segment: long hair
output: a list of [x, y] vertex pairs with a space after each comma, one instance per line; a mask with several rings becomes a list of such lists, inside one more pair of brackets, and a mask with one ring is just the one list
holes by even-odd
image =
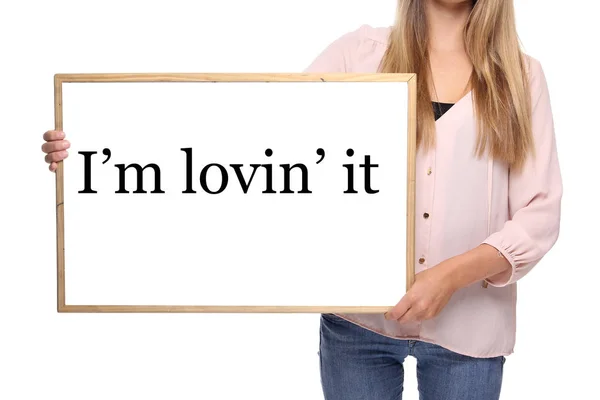
[[[511, 168], [520, 169], [533, 149], [533, 140], [531, 122], [531, 103], [525, 63], [526, 57], [521, 50], [516, 30], [513, 0], [475, 0], [463, 32], [466, 51], [473, 65], [473, 72], [469, 81], [477, 124], [477, 139], [474, 153], [479, 157], [487, 154], [495, 159], [505, 161]], [[396, 73], [417, 73], [418, 98], [417, 103], [417, 145], [427, 149], [435, 146], [435, 121], [430, 97], [429, 84], [430, 77], [427, 24], [423, 0], [399, 0], [396, 22], [390, 33], [389, 43], [379, 68], [379, 72]]]

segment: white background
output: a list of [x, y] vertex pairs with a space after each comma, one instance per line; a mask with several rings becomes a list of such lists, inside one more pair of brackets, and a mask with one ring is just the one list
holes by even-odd
[[[408, 87], [407, 82], [317, 82], [256, 82], [66, 83], [62, 84], [63, 126], [72, 141], [71, 156], [64, 161], [65, 280], [67, 305], [307, 306], [372, 306], [384, 310], [395, 305], [406, 286], [406, 222]], [[160, 167], [160, 193], [116, 193], [119, 187], [119, 171], [114, 165], [135, 163], [144, 166], [153, 163]], [[213, 163], [223, 166], [229, 178], [222, 193], [208, 194], [199, 184], [200, 170]], [[290, 173], [290, 193], [284, 193], [284, 175], [280, 164], [305, 165], [308, 193], [302, 193], [301, 171], [296, 168]], [[90, 162], [90, 187], [98, 193], [80, 194], [84, 184], [84, 162], [80, 151], [96, 151]], [[190, 181], [195, 193], [181, 194], [186, 186], [186, 157], [181, 148], [192, 149]], [[224, 181], [215, 166], [206, 175], [207, 187], [216, 192]], [[250, 164], [271, 164], [273, 194], [264, 194], [267, 174], [262, 166], [253, 173]], [[370, 158], [370, 186], [379, 193], [366, 194], [364, 165], [367, 154]], [[155, 191], [155, 171], [144, 171], [144, 191]], [[230, 164], [238, 164], [250, 188], [244, 193]], [[126, 171], [125, 189], [132, 192], [137, 189], [136, 171]], [[343, 165], [353, 164], [355, 194], [346, 194], [349, 173]], [[105, 147], [112, 152], [108, 162], [102, 152]], [[320, 164], [316, 150], [320, 148], [325, 152]], [[355, 99], [381, 99], [364, 104]], [[272, 149], [271, 157], [265, 156], [265, 149]], [[347, 156], [347, 148], [355, 151], [352, 157]]]
[[[42, 132], [53, 127], [53, 74], [59, 72], [299, 72], [333, 39], [363, 23], [379, 26], [393, 23], [395, 0], [211, 1], [103, 1], [2, 1], [0, 8], [0, 43], [2, 147], [0, 234], [0, 399], [234, 399], [321, 399], [318, 366], [318, 315], [60, 315], [55, 312], [55, 243], [54, 176], [47, 171], [40, 149]], [[558, 243], [532, 273], [519, 283], [517, 347], [506, 363], [502, 399], [549, 398], [594, 398], [597, 394], [598, 327], [597, 320], [599, 267], [598, 154], [600, 147], [597, 50], [600, 37], [597, 21], [598, 6], [596, 1], [516, 0], [519, 33], [526, 51], [543, 63], [551, 94], [564, 186], [562, 230]], [[406, 362], [405, 399], [417, 399], [413, 358]]]

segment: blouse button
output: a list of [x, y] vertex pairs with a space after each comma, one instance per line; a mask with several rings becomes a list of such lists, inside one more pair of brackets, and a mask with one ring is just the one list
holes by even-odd
[[430, 215], [428, 214], [430, 213], [424, 213], [423, 216], [424, 219], [428, 219]]
[[418, 260], [419, 264], [424, 264], [425, 260], [424, 258], [421, 258]]
[[431, 175], [432, 171], [431, 167], [429, 167], [427, 171], [427, 175]]

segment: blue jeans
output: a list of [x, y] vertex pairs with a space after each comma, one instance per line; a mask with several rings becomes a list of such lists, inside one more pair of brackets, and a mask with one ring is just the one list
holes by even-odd
[[499, 400], [505, 358], [501, 356], [492, 358], [475, 358], [455, 353], [440, 346], [420, 341], [393, 339], [368, 330], [332, 314], [323, 314], [321, 318], [320, 333], [320, 360], [321, 382], [326, 400], [402, 400], [404, 370], [403, 361], [409, 354], [417, 359], [417, 375], [420, 400]]

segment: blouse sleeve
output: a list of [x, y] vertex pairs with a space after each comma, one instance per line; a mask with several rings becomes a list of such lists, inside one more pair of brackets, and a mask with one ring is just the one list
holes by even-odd
[[352, 57], [356, 52], [361, 40], [362, 34], [366, 26], [364, 25], [339, 37], [329, 44], [312, 62], [304, 71], [306, 73], [336, 73], [351, 72]]
[[553, 118], [546, 78], [540, 63], [535, 58], [527, 57], [530, 61], [530, 83], [532, 99], [532, 125], [535, 147], [535, 154], [529, 157], [520, 173], [509, 171], [509, 213], [510, 217], [501, 230], [492, 234], [483, 242], [498, 249], [510, 263], [513, 268], [506, 273], [486, 279], [492, 286], [501, 287], [514, 283], [527, 274], [542, 258], [556, 242], [559, 234], [561, 207], [561, 200], [563, 188], [557, 153]]

